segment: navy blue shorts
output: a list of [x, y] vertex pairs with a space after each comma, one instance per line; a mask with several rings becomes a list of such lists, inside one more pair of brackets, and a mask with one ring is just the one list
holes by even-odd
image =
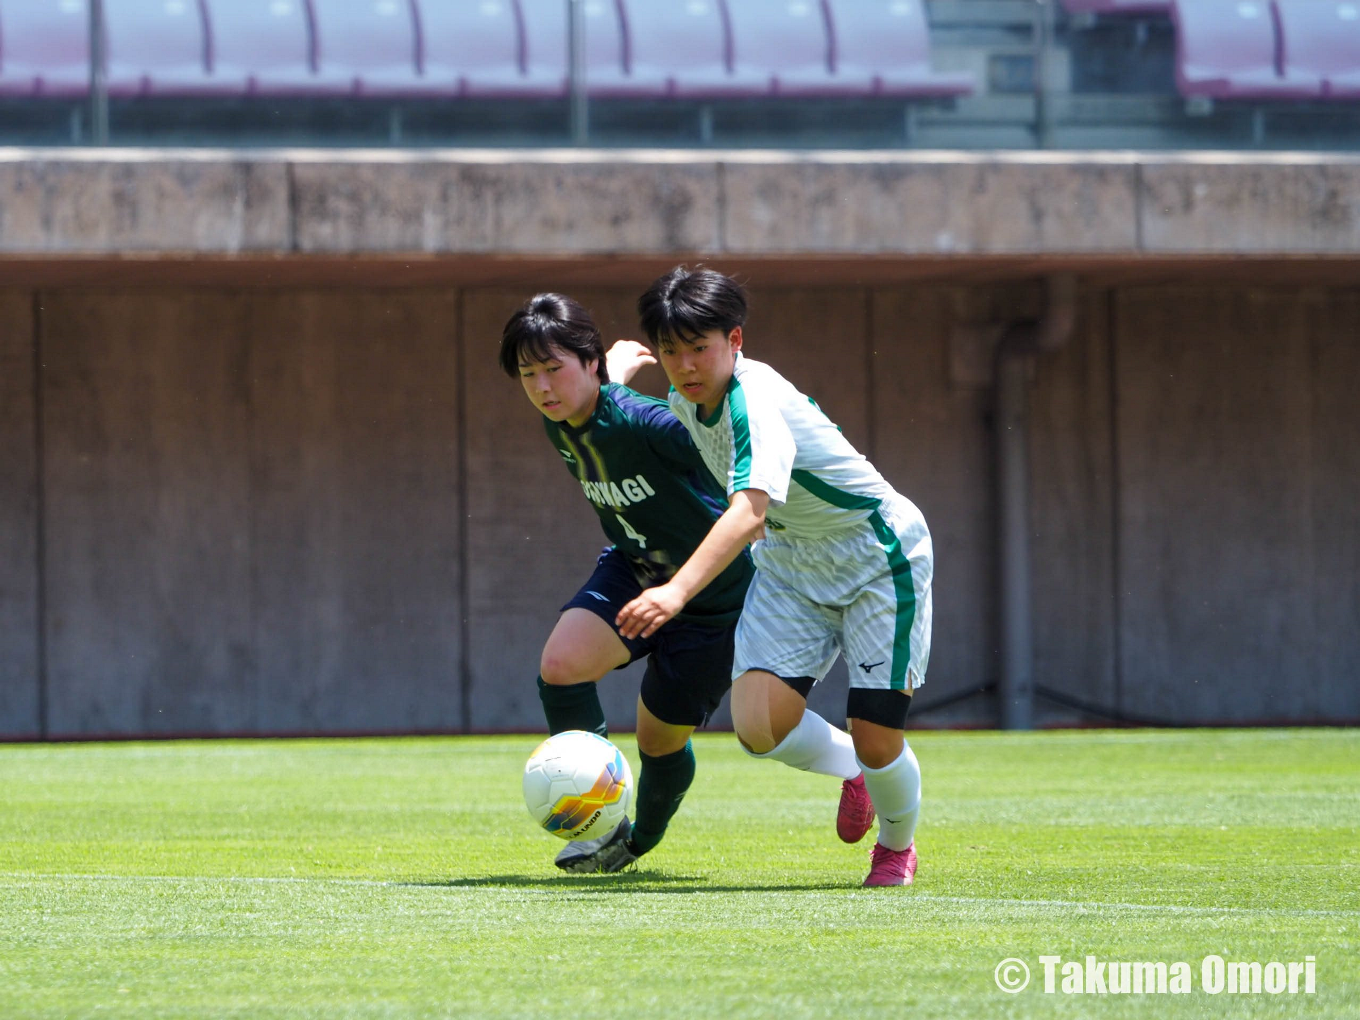
[[603, 552], [590, 579], [561, 609], [578, 608], [589, 610], [612, 627], [630, 653], [629, 664], [643, 657], [650, 657], [641, 684], [641, 698], [645, 707], [662, 722], [682, 726], [702, 726], [716, 709], [730, 687], [736, 623], [708, 625], [673, 618], [650, 637], [629, 639], [618, 633], [615, 618], [623, 607], [643, 591], [625, 555], [610, 547]]

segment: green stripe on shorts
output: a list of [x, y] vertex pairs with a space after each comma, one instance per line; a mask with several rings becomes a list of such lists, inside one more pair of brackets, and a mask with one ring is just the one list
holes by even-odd
[[898, 537], [888, 525], [879, 512], [875, 511], [869, 519], [881, 543], [885, 546], [894, 584], [897, 600], [893, 653], [893, 665], [890, 685], [893, 690], [907, 690], [907, 676], [911, 654], [910, 641], [914, 620], [916, 599], [910, 564], [904, 554]]

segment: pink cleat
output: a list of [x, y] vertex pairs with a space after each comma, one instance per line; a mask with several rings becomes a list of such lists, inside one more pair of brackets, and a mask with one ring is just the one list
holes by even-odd
[[871, 852], [871, 870], [863, 883], [864, 887], [885, 886], [902, 886], [912, 884], [917, 867], [917, 857], [914, 842], [902, 851], [894, 851], [876, 842]]
[[875, 817], [875, 811], [865, 785], [863, 773], [856, 777], [843, 782], [836, 827], [839, 838], [844, 842], [853, 844], [861, 840], [873, 824]]

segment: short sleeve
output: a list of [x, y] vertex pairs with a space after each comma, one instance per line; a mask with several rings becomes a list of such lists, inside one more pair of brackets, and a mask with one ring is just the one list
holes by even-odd
[[772, 505], [779, 506], [786, 502], [797, 448], [793, 435], [774, 397], [758, 387], [746, 387], [738, 379], [728, 392], [728, 404], [732, 438], [732, 462], [728, 480], [728, 495], [746, 489], [757, 489], [766, 493]]
[[704, 462], [688, 430], [667, 405], [629, 390], [620, 395], [620, 402], [637, 432], [656, 455], [681, 473], [704, 468]]

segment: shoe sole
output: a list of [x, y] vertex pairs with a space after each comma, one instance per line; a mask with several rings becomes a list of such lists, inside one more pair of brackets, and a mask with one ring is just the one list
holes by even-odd
[[843, 830], [839, 820], [837, 826], [837, 834], [839, 839], [843, 842], [849, 844], [854, 844], [860, 842], [864, 837], [871, 830], [876, 819], [876, 815], [872, 815], [866, 824], [855, 834], [853, 829], [849, 834]]
[[[571, 873], [581, 874], [596, 873], [602, 870], [599, 863], [599, 854], [622, 839], [626, 839], [631, 835], [632, 827], [626, 818], [619, 828], [623, 830], [621, 835], [617, 828], [608, 843], [588, 854], [582, 854], [566, 858], [556, 858], [553, 863], [561, 870]], [[623, 829], [623, 824], [627, 824], [627, 828]]]
[[569, 873], [583, 874], [596, 872], [600, 870], [595, 854], [567, 859], [568, 860], [555, 862], [559, 869]]
[[861, 784], [859, 788], [863, 794], [868, 808], [867, 817], [857, 821], [853, 818], [847, 817], [843, 812], [845, 794], [843, 789], [841, 803], [838, 807], [836, 830], [838, 838], [844, 843], [853, 844], [860, 842], [873, 826], [877, 816], [868, 797]]

